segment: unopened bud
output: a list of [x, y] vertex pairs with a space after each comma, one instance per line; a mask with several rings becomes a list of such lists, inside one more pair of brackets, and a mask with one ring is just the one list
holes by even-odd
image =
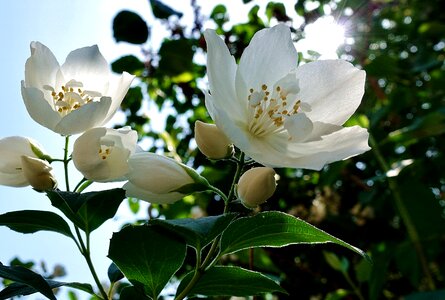
[[195, 139], [199, 149], [205, 156], [211, 159], [221, 159], [230, 157], [233, 153], [233, 146], [231, 142], [227, 137], [216, 125], [212, 124], [205, 123], [200, 121], [195, 121]]
[[275, 172], [272, 168], [266, 167], [257, 167], [249, 170], [244, 173], [239, 180], [237, 190], [238, 197], [245, 207], [252, 209], [265, 202], [274, 194], [276, 187]]
[[40, 159], [27, 156], [21, 156], [22, 167], [23, 173], [26, 179], [33, 188], [39, 191], [43, 191], [53, 189], [57, 186], [57, 182], [51, 172], [52, 168], [46, 161]]

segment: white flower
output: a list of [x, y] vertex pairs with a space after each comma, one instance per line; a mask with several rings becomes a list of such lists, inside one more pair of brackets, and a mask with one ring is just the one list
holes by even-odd
[[130, 155], [136, 151], [138, 137], [136, 132], [128, 126], [117, 130], [100, 127], [91, 129], [82, 134], [74, 143], [72, 157], [76, 167], [87, 179], [99, 182], [106, 182], [118, 180], [125, 180], [124, 176], [128, 171], [128, 159]]
[[[5, 137], [7, 138], [0, 139], [0, 184], [3, 185], [15, 187], [22, 187], [30, 185], [36, 173], [39, 177], [45, 173], [48, 177], [45, 178], [53, 177], [50, 173], [52, 168], [44, 161], [37, 157], [44, 154], [43, 148], [35, 141], [29, 138], [17, 136]], [[41, 161], [37, 163], [29, 162], [34, 159]], [[45, 187], [48, 186], [48, 181], [45, 180]], [[35, 183], [40, 187], [43, 186], [39, 183]], [[37, 168], [36, 163], [41, 166]]]
[[40, 159], [32, 157], [26, 156], [21, 156], [22, 167], [23, 173], [29, 184], [35, 189], [39, 191], [44, 191], [48, 190], [53, 189], [57, 186], [57, 182], [55, 178], [51, 172], [52, 168], [47, 161]]
[[153, 203], [159, 203], [161, 204], [172, 203], [181, 199], [186, 195], [192, 192], [206, 189], [209, 183], [194, 170], [183, 164], [176, 161], [176, 160], [152, 153], [144, 152], [140, 152], [130, 156], [129, 163], [130, 170], [127, 175], [128, 181], [123, 187], [126, 191], [126, 197], [133, 197]]
[[220, 159], [227, 158], [231, 156], [233, 152], [233, 146], [229, 139], [225, 135], [217, 126], [213, 124], [209, 124], [199, 121], [195, 121], [195, 140], [200, 151], [206, 156], [211, 159]]
[[253, 159], [267, 166], [305, 168], [318, 170], [328, 163], [354, 156], [370, 149], [368, 145], [368, 135], [367, 130], [357, 126], [343, 128], [342, 125], [355, 111], [359, 105], [364, 92], [365, 72], [353, 67], [350, 63], [340, 60], [316, 61], [297, 67], [297, 53], [292, 42], [289, 28], [282, 23], [274, 27], [257, 32], [243, 53], [238, 66], [221, 38], [212, 30], [206, 30], [204, 34], [208, 49], [207, 65], [210, 93], [206, 93], [206, 106], [215, 123], [235, 145]]
[[134, 77], [124, 72], [118, 80], [110, 81], [111, 74], [108, 64], [96, 46], [82, 48], [72, 51], [68, 56], [61, 67], [52, 52], [45, 46], [38, 42], [31, 42], [31, 55], [26, 62], [25, 69], [25, 78], [21, 85], [22, 96], [26, 107], [31, 117], [38, 123], [62, 135], [70, 135], [83, 132], [91, 128], [103, 125], [111, 118], [119, 107]]

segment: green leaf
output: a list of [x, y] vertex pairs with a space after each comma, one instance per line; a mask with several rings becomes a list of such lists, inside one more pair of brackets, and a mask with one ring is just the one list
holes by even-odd
[[231, 223], [222, 235], [221, 242], [221, 255], [235, 252], [244, 249], [254, 247], [281, 247], [293, 244], [308, 244], [333, 243], [343, 246], [361, 255], [370, 261], [368, 255], [361, 250], [325, 232], [302, 220], [281, 212], [263, 212], [251, 217], [246, 217], [238, 219]]
[[147, 295], [151, 296], [155, 299], [159, 294], [170, 279], [181, 266], [184, 260], [186, 252], [186, 244], [163, 232], [159, 232], [153, 226], [143, 225], [141, 226], [128, 226], [124, 228], [118, 233], [114, 233], [110, 243], [109, 256], [127, 278], [131, 282], [135, 285], [142, 284]]
[[118, 188], [109, 190], [84, 193], [64, 192], [56, 190], [54, 191], [48, 191], [47, 194], [51, 201], [52, 205], [61, 210], [73, 223], [84, 231], [89, 234], [96, 229], [106, 221], [114, 216], [119, 206], [125, 197], [125, 190]]
[[191, 41], [187, 39], [182, 38], [177, 40], [165, 40], [162, 44], [159, 51], [160, 58], [159, 65], [159, 70], [164, 74], [168, 76], [176, 76], [181, 74], [185, 72], [189, 72], [193, 70], [193, 60], [194, 52]]
[[117, 266], [113, 263], [111, 263], [108, 269], [107, 274], [110, 281], [112, 283], [116, 282], [124, 278], [124, 276]]
[[117, 211], [117, 210], [121, 203], [125, 198], [125, 190], [118, 188], [116, 189], [108, 190], [96, 192], [86, 193], [81, 195], [88, 194], [87, 198], [88, 200], [82, 206], [79, 210], [77, 214], [81, 217], [85, 224], [85, 232], [91, 232], [100, 227], [103, 223], [109, 219], [113, 218]]
[[115, 17], [113, 21], [113, 34], [116, 41], [117, 42], [123, 41], [134, 44], [142, 44], [146, 42], [148, 38], [149, 34], [149, 29], [145, 21], [137, 14], [131, 11], [123, 10], [118, 13]]
[[60, 233], [73, 239], [73, 236], [69, 227], [69, 226], [63, 218], [56, 214], [52, 212], [45, 211], [27, 210], [20, 211], [10, 212], [0, 215], [0, 225], [6, 226], [15, 231], [22, 233], [33, 233], [39, 231], [50, 231]]
[[[56, 300], [56, 299], [49, 285], [42, 276], [30, 270], [20, 266], [12, 266], [14, 267], [5, 266], [0, 263], [0, 277], [14, 281], [31, 287], [45, 296], [49, 299]], [[6, 299], [10, 297], [0, 298], [1, 299]], [[5, 292], [3, 290], [1, 293]]]
[[154, 16], [159, 19], [168, 19], [170, 16], [175, 15], [179, 18], [181, 18], [183, 14], [162, 3], [161, 1], [157, 0], [150, 0], [150, 3], [152, 10]]
[[199, 250], [207, 245], [216, 237], [223, 232], [234, 218], [235, 218], [236, 214], [223, 214], [225, 215], [205, 217], [194, 219], [189, 218], [185, 219], [180, 219], [168, 220], [154, 219], [150, 220], [150, 224], [160, 226], [180, 236], [185, 240], [187, 244]]
[[152, 299], [150, 298], [144, 294], [144, 293], [134, 286], [127, 286], [129, 287], [125, 287], [120, 294], [119, 300], [132, 300], [136, 299], [141, 300], [148, 300]]
[[136, 74], [136, 73], [140, 74], [141, 72], [145, 67], [144, 63], [139, 60], [136, 56], [132, 55], [128, 55], [119, 58], [111, 64], [111, 67], [114, 73], [123, 73], [124, 71], [132, 74]]
[[[33, 294], [39, 292], [39, 291], [32, 287], [22, 283], [15, 282], [9, 285], [4, 289], [0, 293], [0, 300], [7, 299], [18, 296], [23, 296]], [[93, 288], [90, 284], [73, 282], [62, 282], [51, 280], [46, 280], [51, 289], [58, 288], [62, 286], [65, 286], [81, 290], [90, 294], [95, 295]]]
[[[201, 276], [199, 280], [190, 291], [189, 295], [222, 296], [247, 296], [276, 292], [287, 293], [279, 284], [261, 273], [244, 269], [239, 267], [217, 266], [208, 270]], [[181, 282], [178, 288], [177, 295], [187, 286], [193, 276], [193, 272], [189, 272]]]

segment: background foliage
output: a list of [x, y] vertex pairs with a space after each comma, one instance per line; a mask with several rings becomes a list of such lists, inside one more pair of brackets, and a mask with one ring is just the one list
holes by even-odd
[[[445, 15], [438, 1], [365, 1], [361, 0], [319, 1], [300, 1], [293, 7], [304, 20], [301, 26], [293, 29], [295, 40], [303, 37], [303, 28], [325, 14], [327, 5], [333, 9], [331, 14], [346, 27], [347, 33], [356, 43], [339, 48], [339, 56], [367, 70], [366, 93], [360, 108], [348, 124], [359, 124], [369, 128], [373, 150], [352, 159], [331, 164], [320, 172], [285, 169], [278, 170], [280, 177], [277, 192], [260, 210], [280, 210], [297, 216], [367, 251], [373, 257], [374, 265], [371, 271], [359, 256], [337, 247], [292, 246], [280, 249], [268, 249], [254, 252], [254, 269], [266, 272], [282, 280], [282, 287], [289, 292], [289, 296], [279, 295], [280, 299], [356, 299], [353, 289], [359, 289], [364, 299], [394, 299], [408, 295], [407, 299], [426, 299], [426, 294], [414, 294], [423, 291], [436, 290], [437, 297], [444, 286], [445, 263], [444, 242], [445, 224], [444, 220], [445, 162], [443, 155], [445, 124], [444, 93]], [[144, 40], [145, 60], [141, 61], [131, 54], [113, 63], [113, 70], [120, 73], [124, 70], [137, 73], [141, 82], [132, 89], [123, 103], [128, 124], [137, 129], [142, 139], [151, 138], [154, 146], [149, 150], [179, 155], [188, 164], [200, 170], [215, 185], [223, 189], [231, 183], [225, 179], [233, 170], [221, 168], [221, 163], [207, 160], [194, 146], [193, 129], [195, 120], [210, 121], [205, 109], [202, 91], [205, 66], [196, 62], [196, 57], [205, 50], [202, 21], [210, 19], [229, 46], [234, 56], [238, 59], [255, 31], [278, 21], [294, 24], [281, 2], [268, 2], [266, 12], [267, 18], [258, 17], [258, 5], [250, 9], [248, 23], [227, 25], [230, 13], [223, 4], [216, 4], [210, 16], [200, 15], [198, 7], [192, 2], [195, 12], [195, 22], [184, 27], [177, 24], [182, 13], [151, 0], [153, 12], [169, 32], [158, 50], [151, 48], [149, 35], [145, 42], [145, 29], [156, 30], [149, 24], [138, 23], [138, 36], [117, 31], [132, 19], [114, 19], [116, 39], [131, 42]], [[152, 210], [168, 218], [188, 217], [197, 214], [212, 215], [221, 211], [222, 203], [208, 194], [199, 194], [169, 206], [151, 206]], [[140, 110], [144, 102], [163, 108], [169, 107], [164, 133], [150, 130], [153, 121]], [[229, 257], [225, 264], [239, 263], [248, 267], [247, 252]], [[316, 8], [308, 11], [308, 2], [321, 4]], [[310, 53], [314, 56], [305, 59], [317, 59], [317, 53]]]

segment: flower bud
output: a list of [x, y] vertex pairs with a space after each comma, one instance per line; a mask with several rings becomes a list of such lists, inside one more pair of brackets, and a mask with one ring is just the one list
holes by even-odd
[[208, 124], [200, 121], [195, 121], [195, 139], [199, 149], [204, 155], [210, 159], [221, 159], [230, 157], [233, 153], [233, 146], [230, 140], [226, 136], [216, 125], [212, 124]]
[[43, 191], [53, 189], [57, 186], [57, 182], [51, 172], [52, 168], [46, 161], [40, 159], [22, 155], [21, 158], [23, 174], [30, 185], [35, 189], [39, 191]]
[[81, 135], [74, 143], [72, 156], [75, 167], [88, 179], [99, 182], [105, 182], [125, 180], [124, 176], [128, 171], [128, 159], [130, 155], [136, 151], [138, 133], [127, 126], [119, 129], [110, 129], [102, 127], [94, 128], [88, 130]]
[[174, 202], [193, 192], [206, 190], [209, 185], [206, 179], [198, 174], [195, 170], [175, 160], [164, 156], [146, 152], [140, 152], [130, 156], [128, 161], [130, 170], [126, 176], [128, 181], [123, 187], [126, 191], [126, 197], [133, 197], [153, 203], [165, 204]]
[[38, 143], [32, 139], [19, 136], [12, 136], [0, 139], [0, 184], [13, 187], [22, 187], [27, 186], [30, 184], [24, 174], [21, 157], [24, 156], [28, 157], [44, 159], [49, 157]]
[[272, 196], [275, 191], [276, 187], [275, 173], [273, 169], [268, 167], [257, 167], [249, 170], [244, 173], [239, 180], [237, 190], [238, 197], [245, 207], [252, 209], [265, 202]]

